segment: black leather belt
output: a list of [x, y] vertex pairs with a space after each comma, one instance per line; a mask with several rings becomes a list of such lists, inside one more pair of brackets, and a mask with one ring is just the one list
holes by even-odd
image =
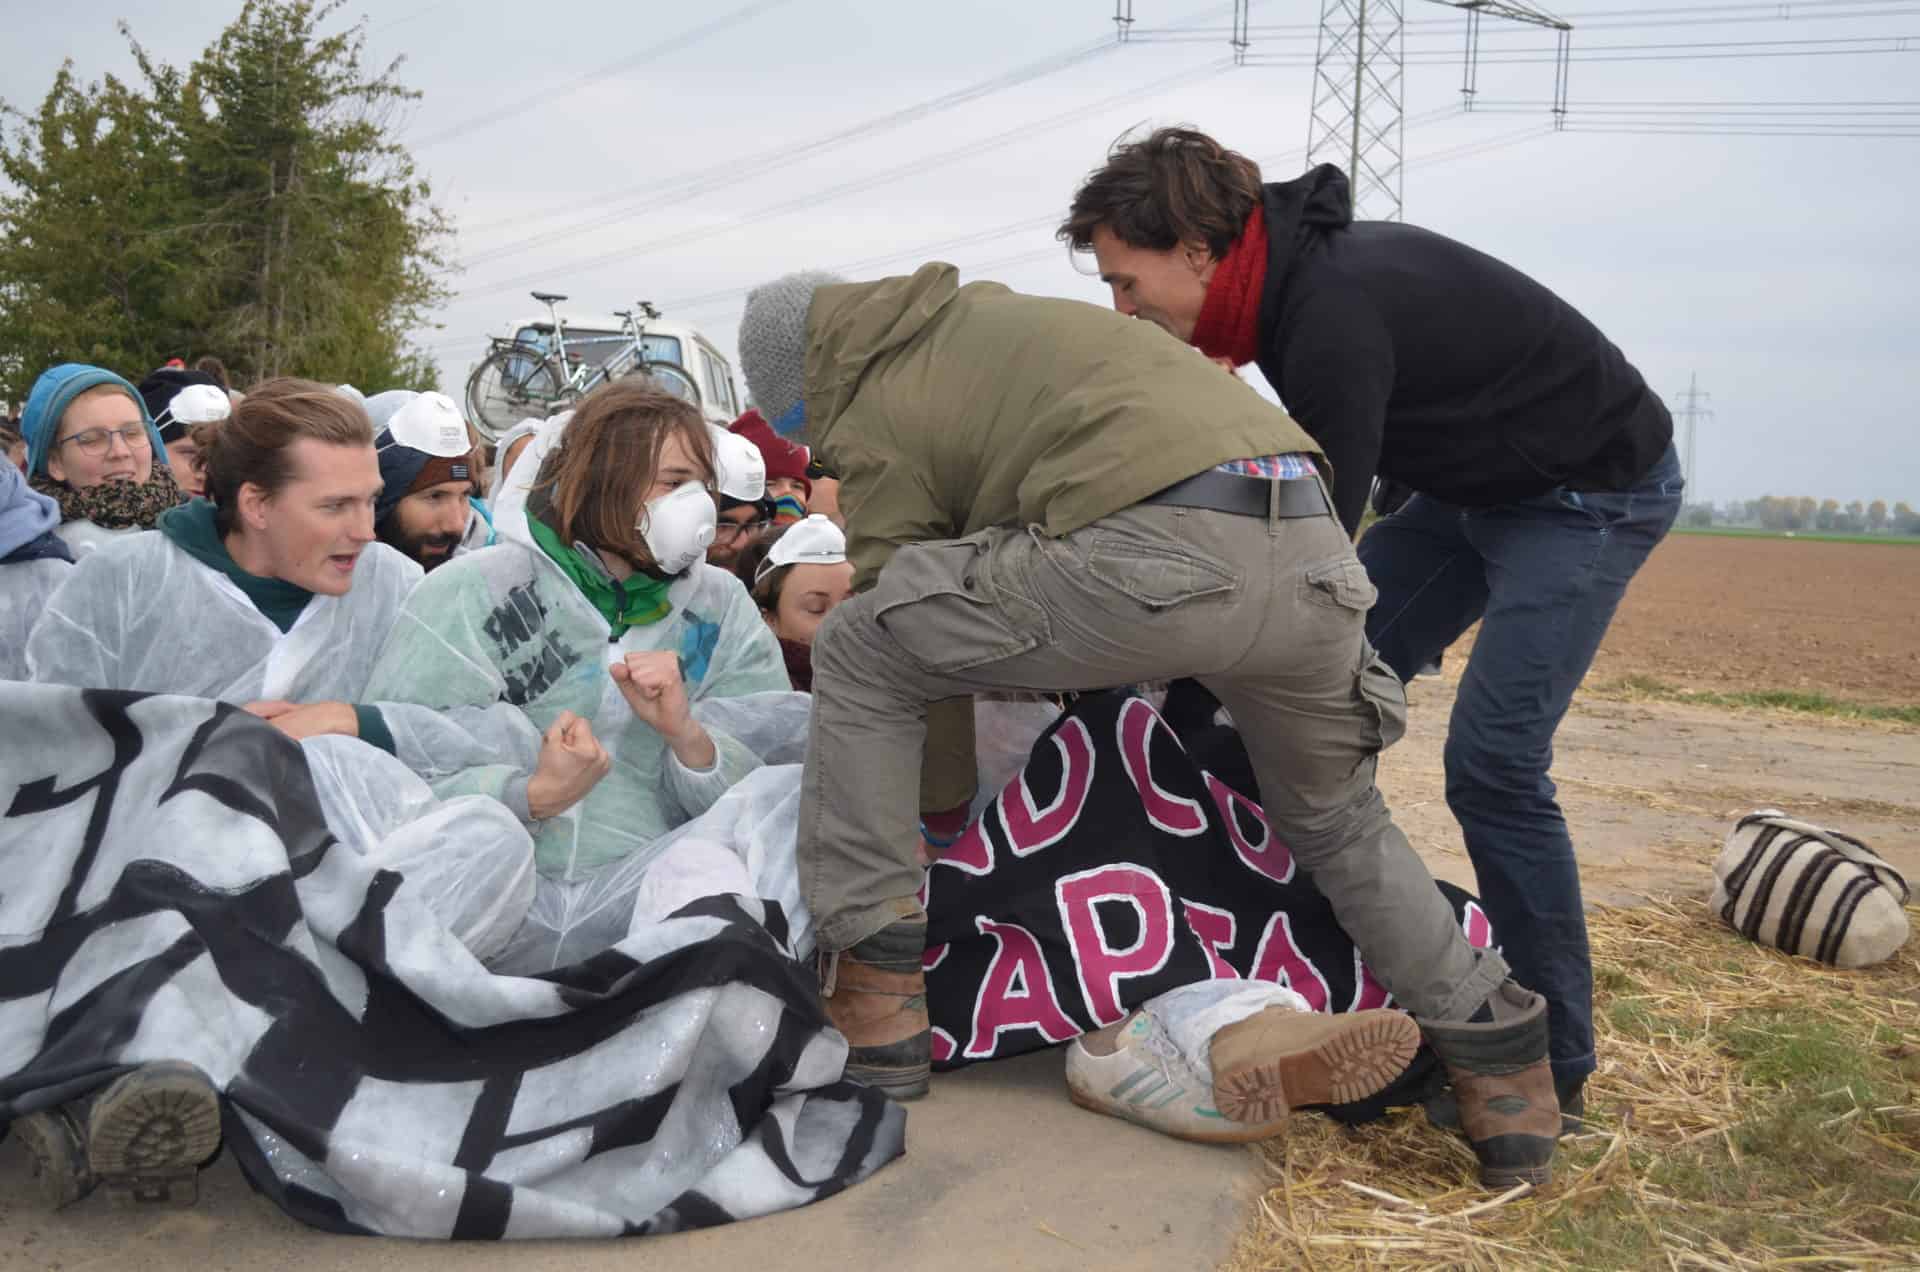
[[1322, 483], [1315, 477], [1277, 479], [1233, 474], [1211, 469], [1166, 488], [1141, 502], [1145, 503], [1211, 510], [1262, 518], [1301, 519], [1329, 515], [1333, 512]]

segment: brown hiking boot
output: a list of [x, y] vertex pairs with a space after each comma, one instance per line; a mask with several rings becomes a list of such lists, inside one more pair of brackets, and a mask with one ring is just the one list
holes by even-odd
[[1508, 980], [1486, 1002], [1494, 1019], [1484, 1022], [1421, 1022], [1427, 1038], [1444, 1064], [1455, 1095], [1461, 1128], [1480, 1162], [1480, 1181], [1489, 1188], [1504, 1189], [1525, 1181], [1542, 1188], [1551, 1182], [1553, 1156], [1561, 1126], [1561, 1110], [1549, 1065], [1547, 1011], [1544, 998]]
[[876, 1088], [897, 1102], [925, 1097], [930, 1086], [931, 1034], [922, 961], [925, 947], [926, 914], [917, 910], [846, 950], [819, 954], [823, 1005], [831, 1023], [846, 1037], [849, 1045], [846, 1077]]
[[1402, 1073], [1417, 1052], [1421, 1031], [1412, 1018], [1396, 1010], [1376, 1010], [1328, 1015], [1275, 1006], [1215, 1032], [1209, 1047], [1216, 1107], [1235, 1122], [1263, 1123], [1284, 1117], [1293, 1108], [1354, 1102], [1378, 1093]]

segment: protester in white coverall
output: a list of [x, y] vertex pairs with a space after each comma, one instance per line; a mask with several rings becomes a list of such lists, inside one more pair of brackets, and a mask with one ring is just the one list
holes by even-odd
[[391, 866], [478, 956], [493, 954], [519, 925], [532, 894], [531, 845], [527, 831], [506, 805], [478, 798], [437, 800], [423, 777], [469, 768], [478, 756], [515, 758], [520, 797], [547, 805], [565, 793], [540, 767], [541, 739], [522, 714], [508, 707], [445, 716], [410, 705], [374, 706], [363, 694], [368, 669], [421, 569], [372, 538], [371, 508], [381, 484], [367, 416], [355, 402], [322, 385], [279, 379], [250, 392], [233, 418], [206, 432], [204, 449], [208, 496], [164, 513], [157, 531], [125, 537], [90, 553], [50, 598], [27, 644], [30, 678], [50, 684], [193, 695], [246, 706], [304, 742], [330, 827], [345, 842]]
[[27, 673], [25, 657], [27, 637], [48, 598], [73, 568], [71, 551], [55, 531], [60, 523], [59, 507], [53, 499], [29, 489], [19, 469], [10, 463], [0, 463], [0, 680], [23, 680]]
[[[562, 445], [549, 449], [518, 525], [507, 525], [509, 500], [497, 512], [502, 542], [441, 566], [412, 593], [372, 671], [367, 697], [453, 710], [506, 702], [521, 708], [541, 728], [595, 738], [611, 757], [612, 769], [578, 805], [541, 821], [535, 837], [541, 884], [525, 930], [495, 966], [511, 970], [547, 967], [595, 952], [626, 935], [631, 922], [664, 916], [688, 901], [721, 892], [782, 898], [752, 878], [731, 834], [702, 839], [685, 828], [762, 763], [761, 756], [725, 728], [701, 723], [712, 703], [788, 688], [777, 645], [740, 582], [703, 561], [715, 524], [713, 448], [696, 408], [643, 382], [624, 382], [597, 389], [571, 416]], [[510, 769], [477, 764], [460, 789], [503, 796]], [[699, 841], [677, 856], [669, 849], [692, 835]], [[517, 478], [537, 451], [530, 446], [513, 471]]]

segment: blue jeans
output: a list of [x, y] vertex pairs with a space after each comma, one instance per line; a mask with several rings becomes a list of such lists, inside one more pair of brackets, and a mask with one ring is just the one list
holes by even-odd
[[1485, 909], [1516, 980], [1544, 995], [1549, 1003], [1552, 1068], [1562, 1084], [1594, 1070], [1591, 961], [1575, 853], [1550, 774], [1554, 735], [1631, 579], [1678, 517], [1684, 484], [1678, 458], [1672, 448], [1630, 490], [1582, 493], [1562, 488], [1534, 498], [1491, 507], [1464, 507], [1419, 494], [1371, 528], [1357, 549], [1380, 596], [1369, 616], [1368, 634], [1383, 660], [1405, 680], [1479, 620], [1483, 623], [1456, 698], [1444, 752], [1447, 803], [1461, 825]]

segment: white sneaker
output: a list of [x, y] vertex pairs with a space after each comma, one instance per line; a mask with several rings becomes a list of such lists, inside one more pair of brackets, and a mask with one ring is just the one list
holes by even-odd
[[1093, 1037], [1112, 1037], [1117, 1045], [1112, 1055], [1095, 1055], [1078, 1038], [1067, 1050], [1067, 1079], [1071, 1098], [1082, 1107], [1132, 1121], [1178, 1138], [1215, 1143], [1248, 1142], [1278, 1134], [1295, 1107], [1355, 1102], [1380, 1092], [1406, 1069], [1420, 1044], [1419, 1028], [1411, 1017], [1398, 1011], [1380, 1010], [1328, 1015], [1275, 1006], [1216, 1031], [1208, 1043], [1212, 1074], [1199, 1072], [1181, 1053], [1158, 1020], [1145, 1010]]
[[1239, 1143], [1266, 1138], [1279, 1132], [1286, 1122], [1285, 1110], [1275, 1119], [1257, 1124], [1234, 1122], [1216, 1107], [1211, 1079], [1188, 1062], [1152, 1014], [1140, 1010], [1129, 1019], [1089, 1036], [1113, 1039], [1118, 1046], [1111, 1055], [1097, 1055], [1087, 1049], [1084, 1038], [1075, 1040], [1067, 1049], [1066, 1076], [1070, 1098], [1083, 1108], [1130, 1121], [1176, 1138], [1209, 1143]]

